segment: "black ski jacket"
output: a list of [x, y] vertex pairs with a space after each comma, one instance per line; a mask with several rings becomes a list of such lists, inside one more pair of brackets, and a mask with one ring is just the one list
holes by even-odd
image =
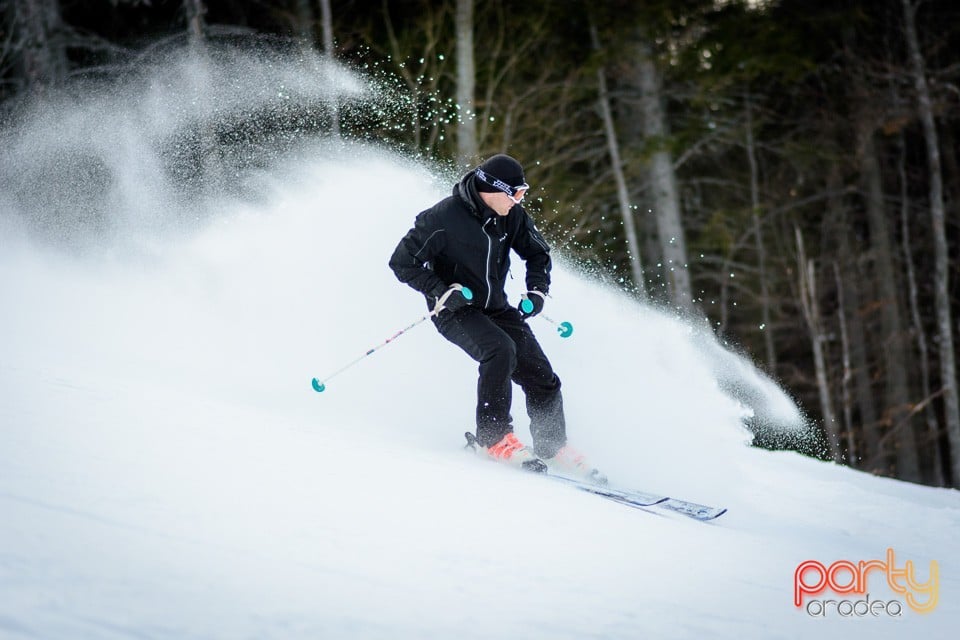
[[472, 305], [486, 310], [500, 310], [509, 305], [504, 288], [510, 265], [509, 253], [511, 248], [526, 262], [526, 285], [528, 290], [537, 290], [545, 294], [549, 291], [551, 263], [549, 247], [522, 206], [515, 205], [506, 216], [499, 216], [482, 201], [475, 188], [472, 170], [453, 189], [453, 194], [416, 216], [415, 225], [398, 244], [389, 262], [398, 279], [424, 294], [430, 308], [452, 283], [460, 283], [473, 291]]

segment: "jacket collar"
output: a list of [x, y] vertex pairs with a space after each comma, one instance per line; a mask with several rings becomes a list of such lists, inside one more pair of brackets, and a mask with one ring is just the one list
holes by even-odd
[[474, 170], [470, 170], [454, 187], [452, 194], [458, 196], [471, 213], [473, 215], [482, 221], [492, 217], [496, 217], [496, 213], [486, 205], [480, 197], [476, 189]]

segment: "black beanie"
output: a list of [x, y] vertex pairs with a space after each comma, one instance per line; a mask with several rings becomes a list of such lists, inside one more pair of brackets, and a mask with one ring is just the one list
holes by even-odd
[[478, 167], [489, 180], [479, 179], [475, 181], [477, 190], [490, 193], [503, 191], [491, 183], [498, 180], [512, 188], [518, 187], [526, 183], [523, 170], [519, 162], [506, 154], [497, 154], [487, 159]]

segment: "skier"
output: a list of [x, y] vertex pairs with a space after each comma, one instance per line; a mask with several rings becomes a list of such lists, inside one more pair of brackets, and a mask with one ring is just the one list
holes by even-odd
[[[454, 186], [452, 194], [418, 215], [413, 228], [400, 241], [388, 263], [399, 280], [425, 295], [437, 331], [479, 363], [476, 417], [476, 442], [490, 457], [540, 472], [548, 467], [600, 482], [605, 479], [567, 444], [560, 381], [525, 320], [541, 313], [550, 286], [550, 248], [520, 203], [529, 189], [521, 164], [509, 155], [496, 154], [469, 172]], [[512, 380], [524, 390], [534, 448], [524, 445], [514, 433], [511, 416]], [[517, 309], [509, 304], [504, 288], [512, 249], [526, 262], [526, 291]], [[472, 295], [469, 300], [463, 293], [464, 286]]]

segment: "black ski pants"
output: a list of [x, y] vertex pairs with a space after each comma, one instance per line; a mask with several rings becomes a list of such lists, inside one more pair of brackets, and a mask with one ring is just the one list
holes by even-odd
[[459, 347], [479, 363], [476, 416], [477, 438], [482, 446], [491, 446], [513, 430], [511, 412], [513, 381], [524, 391], [535, 453], [541, 457], [550, 458], [566, 443], [565, 422], [560, 389], [561, 383], [527, 323], [516, 308], [510, 307], [494, 311], [466, 307], [454, 313], [445, 310], [432, 320], [445, 338]]

